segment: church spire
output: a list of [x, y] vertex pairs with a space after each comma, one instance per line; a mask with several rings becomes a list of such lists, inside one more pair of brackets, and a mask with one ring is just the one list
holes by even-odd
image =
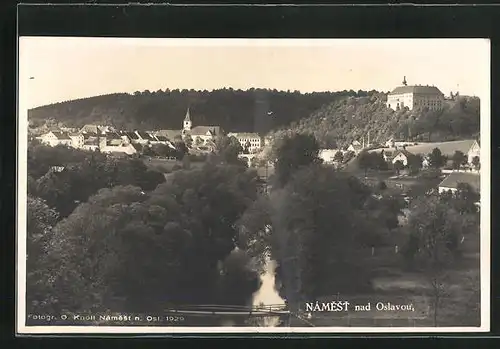
[[190, 118], [190, 110], [189, 106], [188, 106], [184, 121], [183, 122], [183, 128], [186, 132], [187, 131], [191, 130], [192, 126], [192, 122]]

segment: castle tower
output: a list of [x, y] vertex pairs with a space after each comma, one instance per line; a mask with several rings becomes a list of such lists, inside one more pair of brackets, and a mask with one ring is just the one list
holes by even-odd
[[188, 106], [184, 121], [183, 122], [183, 129], [187, 131], [191, 130], [192, 126], [192, 122], [190, 118], [190, 110]]

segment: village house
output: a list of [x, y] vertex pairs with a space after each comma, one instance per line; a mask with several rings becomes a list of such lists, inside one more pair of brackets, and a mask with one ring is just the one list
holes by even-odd
[[344, 153], [339, 149], [321, 149], [319, 152], [318, 156], [322, 159], [325, 164], [333, 164], [337, 162], [335, 159], [335, 156], [339, 150], [342, 155]]
[[349, 146], [347, 149], [347, 151], [351, 151], [355, 153], [357, 156], [364, 148], [362, 145], [359, 141], [353, 141]]
[[480, 145], [478, 140], [475, 140], [471, 146], [467, 153], [468, 161], [468, 162], [472, 166], [474, 157], [479, 157], [480, 159]]
[[398, 150], [392, 158], [391, 162], [394, 164], [398, 161], [399, 161], [405, 166], [407, 166], [410, 158], [413, 154], [406, 150], [402, 149], [400, 150]]
[[107, 126], [91, 124], [86, 124], [88, 125], [84, 125], [80, 130], [80, 133], [86, 134], [87, 133], [96, 134], [100, 135], [105, 134], [108, 132], [113, 131], [112, 127], [111, 126]]
[[388, 94], [387, 101], [387, 107], [396, 110], [407, 108], [411, 110], [415, 108], [421, 108], [425, 107], [431, 110], [439, 110], [443, 108], [444, 99], [444, 95], [436, 86], [424, 86], [418, 85], [408, 86], [405, 77], [403, 81], [403, 85], [396, 88]]
[[135, 141], [135, 142], [143, 145], [148, 144], [156, 140], [151, 136], [151, 135], [144, 131], [136, 131], [134, 132], [137, 137], [137, 138]]
[[439, 193], [444, 193], [449, 191], [454, 192], [458, 191], [458, 186], [462, 183], [470, 185], [470, 186], [476, 193], [480, 193], [480, 176], [478, 173], [462, 172], [452, 172], [439, 184], [438, 189]]
[[262, 138], [256, 133], [228, 133], [227, 136], [230, 137], [235, 137], [239, 142], [242, 148], [245, 149], [248, 144], [248, 150], [250, 153], [254, 153], [260, 150], [262, 146]]
[[154, 132], [154, 135], [158, 137], [159, 136], [160, 136], [164, 137], [171, 142], [174, 142], [176, 138], [182, 138], [182, 132], [181, 130], [177, 130], [163, 129], [164, 130], [159, 130]]
[[68, 135], [70, 138], [72, 142], [72, 146], [75, 148], [82, 148], [82, 147], [84, 144], [84, 136], [80, 133], [68, 133]]
[[84, 141], [84, 143], [81, 148], [82, 150], [91, 151], [95, 151], [99, 149], [99, 142], [98, 138], [93, 138], [95, 139], [88, 139]]
[[108, 140], [108, 135], [102, 136], [99, 139], [99, 150], [104, 153], [114, 153], [131, 155], [136, 153], [137, 151], [133, 144], [124, 142], [118, 134], [113, 134]]
[[49, 131], [49, 132], [38, 137], [36, 138], [39, 140], [44, 144], [49, 146], [54, 147], [58, 145], [71, 146], [73, 146], [73, 142], [68, 133], [67, 132], [55, 131]]

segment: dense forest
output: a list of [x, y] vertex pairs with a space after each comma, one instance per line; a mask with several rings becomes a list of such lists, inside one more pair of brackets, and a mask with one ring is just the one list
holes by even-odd
[[297, 121], [292, 122], [289, 127], [284, 127], [274, 133], [278, 137], [283, 134], [293, 132], [314, 134], [321, 147], [329, 147], [346, 146], [351, 142], [358, 139], [361, 143], [363, 136], [366, 141], [370, 131], [370, 143], [382, 143], [392, 137], [418, 141], [429, 141], [438, 142], [472, 138], [479, 134], [480, 127], [479, 98], [475, 97], [460, 97], [453, 100], [447, 100], [443, 109], [439, 111], [431, 111], [424, 109], [403, 110], [395, 111], [386, 107], [386, 96], [382, 94], [373, 94], [368, 97], [350, 97], [327, 104], [312, 113], [310, 117]]
[[282, 91], [261, 89], [237, 90], [223, 88], [211, 91], [179, 90], [167, 90], [136, 92], [132, 95], [125, 93], [105, 95], [63, 102], [36, 108], [29, 111], [29, 118], [31, 127], [38, 127], [48, 122], [54, 125], [60, 124], [70, 127], [79, 127], [91, 123], [112, 125], [121, 129], [151, 130], [156, 129], [179, 129], [185, 116], [186, 110], [189, 105], [193, 125], [220, 125], [225, 131], [244, 132], [252, 131], [264, 134], [273, 129], [286, 126], [293, 122], [307, 117], [324, 105], [346, 97], [360, 97], [372, 95], [377, 91], [351, 91], [307, 93], [303, 94], [297, 91]]

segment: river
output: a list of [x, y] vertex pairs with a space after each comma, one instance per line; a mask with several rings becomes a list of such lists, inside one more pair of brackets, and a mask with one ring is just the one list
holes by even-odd
[[[285, 302], [280, 296], [275, 288], [275, 276], [274, 272], [276, 267], [275, 262], [267, 258], [265, 266], [265, 273], [261, 277], [262, 284], [259, 290], [254, 294], [253, 299], [252, 305], [256, 307], [263, 305], [285, 305]], [[280, 321], [279, 317], [271, 317], [261, 318], [256, 325], [262, 327], [274, 327], [279, 325]]]

